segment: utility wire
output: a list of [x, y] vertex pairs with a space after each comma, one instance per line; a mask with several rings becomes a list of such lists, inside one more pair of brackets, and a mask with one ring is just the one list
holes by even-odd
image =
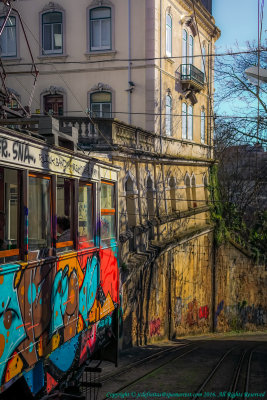
[[[177, 56], [167, 57], [165, 56], [161, 57], [141, 58], [117, 58], [97, 60], [73, 61], [45, 61], [36, 63], [36, 65], [44, 65], [65, 64], [63, 65], [70, 64], [94, 64], [99, 63], [122, 62], [138, 62], [145, 61], [162, 60], [177, 59], [181, 59], [185, 57], [181, 55], [182, 56]], [[200, 58], [204, 57], [206, 59], [214, 57], [219, 57], [232, 56], [246, 54], [257, 54], [258, 49], [252, 49], [254, 50], [238, 51], [232, 51], [224, 53], [215, 53], [207, 54], [204, 56], [201, 54], [195, 54], [189, 57], [196, 58]], [[9, 66], [11, 67], [18, 66], [18, 64], [10, 63], [11, 64], [5, 63], [5, 66]], [[19, 63], [20, 66], [27, 66], [32, 65], [29, 63]], [[263, 47], [260, 51], [267, 51], [267, 48]], [[25, 22], [24, 23], [27, 28], [28, 28]], [[50, 54], [46, 55], [50, 57]], [[31, 32], [32, 36], [34, 34]]]
[[[141, 115], [158, 116], [162, 115], [163, 116], [170, 115], [174, 117], [181, 117], [185, 114], [180, 114], [174, 113], [170, 114], [162, 112], [163, 113], [153, 112], [138, 112], [118, 111], [111, 111], [110, 114], [122, 114]], [[214, 114], [210, 115], [206, 115], [207, 118], [224, 119], [234, 119], [253, 120], [257, 120], [259, 116], [249, 116], [245, 115], [243, 116], [225, 115]], [[81, 113], [84, 111], [78, 110], [68, 110], [65, 116], [68, 117], [67, 113], [68, 114], [73, 113]], [[193, 117], [196, 117], [200, 118], [202, 114], [195, 114], [194, 112]], [[261, 119], [263, 120], [267, 120], [267, 116], [262, 116]], [[92, 115], [91, 118], [101, 118], [96, 116]], [[46, 115], [44, 114], [38, 114], [41, 115]]]

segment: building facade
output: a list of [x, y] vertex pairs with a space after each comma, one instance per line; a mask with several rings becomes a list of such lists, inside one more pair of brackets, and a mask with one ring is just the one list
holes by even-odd
[[[84, 116], [84, 111], [88, 110], [91, 116], [104, 117], [112, 117], [161, 135], [166, 135], [174, 139], [187, 140], [194, 143], [211, 144], [212, 132], [208, 116], [212, 115], [212, 56], [214, 44], [220, 33], [209, 10], [211, 5], [196, 0], [145, 0], [118, 0], [114, 2], [107, 0], [80, 0], [76, 2], [66, 1], [50, 2], [46, 0], [19, 0], [14, 4], [21, 15], [33, 56], [40, 73], [31, 103], [31, 111], [35, 113], [74, 116]], [[23, 105], [27, 105], [31, 94], [33, 79], [25, 72], [30, 70], [31, 60], [24, 36], [22, 26], [17, 14], [12, 12], [1, 38], [2, 58], [8, 74], [7, 86], [17, 94]], [[0, 17], [3, 23], [6, 7], [1, 4]]]
[[[60, 130], [66, 132], [71, 125], [78, 129], [79, 147], [92, 156], [120, 167], [118, 186], [119, 231], [120, 235], [119, 253], [121, 281], [120, 289], [123, 320], [122, 346], [145, 343], [165, 337], [172, 338], [179, 334], [203, 332], [215, 329], [216, 311], [221, 300], [215, 296], [215, 260], [213, 233], [214, 227], [211, 221], [208, 189], [210, 169], [213, 163], [213, 62], [214, 44], [220, 33], [211, 14], [211, 2], [195, 0], [91, 0], [49, 2], [44, 0], [21, 0], [16, 2], [40, 73], [31, 103], [32, 123], [36, 120], [40, 128], [43, 114], [53, 114]], [[1, 39], [2, 57], [8, 75], [7, 86], [15, 92], [24, 106], [31, 99], [32, 79], [27, 73], [31, 64], [18, 18], [13, 13]]]

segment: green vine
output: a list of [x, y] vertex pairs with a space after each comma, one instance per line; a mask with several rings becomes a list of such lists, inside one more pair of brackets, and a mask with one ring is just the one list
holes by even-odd
[[208, 188], [210, 193], [211, 209], [211, 218], [215, 225], [214, 235], [215, 241], [216, 246], [218, 246], [226, 241], [228, 234], [223, 214], [224, 214], [223, 203], [221, 202], [220, 195], [218, 179], [218, 168], [217, 164], [213, 164], [210, 168], [210, 183]]
[[267, 211], [259, 211], [254, 214], [254, 221], [256, 221], [249, 224], [245, 223], [243, 217], [235, 204], [221, 199], [221, 194], [220, 185], [218, 179], [218, 165], [215, 164], [210, 167], [210, 185], [209, 185], [211, 208], [211, 218], [215, 226], [214, 238], [215, 236], [215, 243], [217, 247], [229, 239], [237, 245], [246, 250], [257, 263], [265, 263], [267, 256], [266, 244], [267, 242]]

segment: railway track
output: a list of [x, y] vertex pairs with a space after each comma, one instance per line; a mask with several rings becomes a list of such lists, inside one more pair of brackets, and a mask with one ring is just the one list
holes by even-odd
[[[232, 378], [228, 387], [228, 390], [223, 389], [218, 393], [222, 392], [222, 397], [228, 400], [232, 398], [234, 393], [239, 393], [238, 398], [242, 400], [246, 398], [244, 393], [249, 391], [249, 387], [251, 364], [252, 357], [255, 350], [256, 345], [249, 349], [242, 349], [241, 346], [233, 346], [230, 350], [226, 351], [212, 370], [202, 383], [194, 394], [202, 394], [202, 400], [211, 399], [213, 393], [211, 386], [212, 380], [216, 373], [220, 372], [220, 366], [222, 369], [224, 363], [234, 351], [240, 348], [241, 351], [236, 358], [237, 358], [237, 362], [234, 367], [233, 372]], [[244, 372], [245, 368], [245, 377], [241, 376], [242, 371]], [[205, 397], [205, 393], [211, 394]], [[197, 397], [192, 396], [191, 399], [195, 399]]]
[[[86, 391], [86, 400], [103, 400], [109, 398], [120, 398], [120, 395], [124, 393], [125, 399], [134, 399], [140, 397], [140, 388], [151, 386], [151, 391], [160, 393], [160, 381], [165, 383], [165, 376], [167, 378], [173, 374], [173, 381], [177, 380], [169, 390], [171, 392], [186, 392], [182, 377], [178, 372], [188, 365], [194, 370], [195, 375], [194, 379], [187, 384], [187, 388], [190, 388], [187, 400], [199, 398], [203, 400], [217, 400], [220, 398], [227, 400], [231, 399], [235, 393], [238, 393], [237, 398], [241, 400], [247, 399], [244, 393], [255, 388], [251, 374], [254, 353], [259, 344], [251, 344], [246, 347], [241, 343], [226, 347], [218, 346], [220, 357], [218, 357], [217, 348], [208, 347], [206, 346], [207, 340], [196, 343], [181, 344], [174, 347], [161, 350], [149, 356], [126, 365], [116, 373], [107, 373], [99, 378], [97, 382], [96, 388], [90, 389]], [[174, 363], [181, 358], [181, 362]], [[192, 391], [192, 386], [196, 389], [198, 390]], [[130, 393], [128, 397], [125, 393]], [[189, 359], [185, 356], [190, 355]], [[132, 394], [136, 392], [136, 396]]]
[[[195, 351], [198, 347], [191, 343], [190, 344], [176, 345], [175, 348], [168, 348], [157, 352], [149, 356], [132, 363], [128, 365], [124, 368], [116, 373], [112, 374], [105, 374], [96, 382], [96, 386], [88, 387], [86, 391], [86, 400], [98, 399], [98, 391], [94, 389], [96, 387], [100, 388], [103, 384], [113, 380], [117, 380], [119, 378], [124, 378], [126, 380], [130, 373], [134, 371], [134, 375], [138, 375], [137, 370], [143, 369], [147, 369], [146, 373], [143, 370], [141, 374], [133, 380], [122, 385], [111, 393], [119, 393], [148, 376], [150, 374], [155, 372], [159, 370], [169, 363], [183, 357], [184, 356]], [[155, 364], [156, 361], [158, 366], [152, 366], [151, 368], [151, 363]], [[107, 399], [106, 395], [105, 397], [101, 397], [102, 400]], [[166, 355], [168, 359], [166, 361]]]

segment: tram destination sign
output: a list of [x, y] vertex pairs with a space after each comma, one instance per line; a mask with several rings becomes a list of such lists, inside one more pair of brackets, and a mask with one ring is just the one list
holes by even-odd
[[53, 149], [45, 145], [44, 146], [16, 138], [12, 138], [8, 135], [0, 134], [0, 162], [19, 167], [24, 167], [28, 169], [64, 174], [76, 177], [81, 177], [93, 179], [99, 179], [99, 166], [94, 164], [93, 161], [85, 160], [76, 156], [73, 156]]

